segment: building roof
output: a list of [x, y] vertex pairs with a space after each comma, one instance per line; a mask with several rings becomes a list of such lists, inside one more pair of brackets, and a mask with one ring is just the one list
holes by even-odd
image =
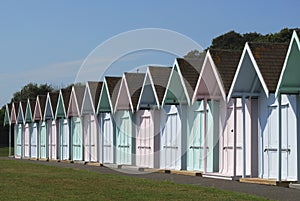
[[151, 75], [151, 76], [154, 86], [157, 96], [160, 105], [162, 103], [165, 92], [168, 82], [172, 69], [172, 67], [163, 67], [153, 66], [149, 66], [148, 68]]
[[46, 103], [47, 97], [44, 95], [39, 95], [37, 98], [39, 99], [40, 107], [41, 107], [42, 117], [44, 116]]
[[200, 58], [196, 59], [191, 59], [187, 58], [183, 59], [184, 58], [178, 58], [176, 59], [180, 69], [180, 71], [183, 77], [186, 89], [190, 99], [191, 99], [194, 93], [195, 87], [196, 87], [200, 72], [205, 58], [205, 54], [201, 54], [203, 55]]
[[97, 107], [97, 105], [99, 101], [101, 91], [103, 83], [104, 82], [87, 82], [88, 85], [90, 90], [92, 100], [94, 107]]
[[49, 93], [49, 95], [50, 99], [53, 112], [53, 114], [55, 114], [58, 101], [59, 93], [57, 92], [53, 92]]
[[79, 109], [80, 111], [82, 107], [84, 94], [85, 90], [85, 86], [81, 85], [74, 85], [74, 89], [76, 97], [77, 102]]
[[118, 94], [118, 93], [120, 86], [122, 78], [120, 77], [112, 77], [106, 76], [108, 77], [105, 77], [106, 82], [109, 93], [110, 99], [111, 97], [112, 107], [114, 108]]
[[226, 95], [229, 92], [234, 76], [237, 69], [242, 52], [243, 51], [225, 50], [210, 49], [209, 52], [215, 65], [217, 69], [224, 88]]
[[131, 96], [131, 100], [134, 111], [135, 110], [137, 106], [138, 102], [142, 87], [145, 75], [144, 73], [124, 73], [128, 88], [130, 96]]
[[278, 43], [249, 43], [249, 46], [256, 62], [259, 69], [266, 84], [269, 91], [270, 92], [275, 92], [281, 72], [284, 63], [288, 48], [288, 44]]
[[69, 103], [71, 92], [71, 90], [69, 89], [63, 89], [61, 90], [62, 94], [62, 97], [64, 102], [64, 106], [65, 110], [67, 110]]

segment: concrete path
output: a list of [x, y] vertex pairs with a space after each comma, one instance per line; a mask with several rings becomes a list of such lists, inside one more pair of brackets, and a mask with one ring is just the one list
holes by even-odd
[[264, 197], [269, 199], [287, 201], [293, 201], [300, 200], [300, 190], [282, 187], [261, 185], [255, 184], [241, 183], [237, 181], [232, 181], [215, 179], [207, 178], [192, 176], [178, 175], [174, 174], [154, 173], [143, 173], [136, 171], [132, 169], [128, 170], [118, 170], [110, 168], [104, 167], [94, 166], [79, 164], [74, 164], [58, 162], [33, 161], [27, 160], [13, 159], [5, 157], [0, 158], [2, 160], [17, 160], [21, 162], [34, 163], [46, 165], [51, 166], [62, 167], [67, 168], [80, 169], [107, 174], [116, 174], [139, 178], [143, 178], [153, 180], [165, 180], [181, 184], [186, 184], [197, 185], [205, 187], [210, 187], [225, 190], [243, 193]]

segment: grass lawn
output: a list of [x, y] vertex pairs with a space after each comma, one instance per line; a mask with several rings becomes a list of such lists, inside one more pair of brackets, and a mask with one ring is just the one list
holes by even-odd
[[[5, 148], [0, 148], [0, 156], [5, 156], [6, 158], [9, 154], [9, 147], [3, 147]], [[14, 152], [13, 153], [14, 150], [12, 146], [12, 156]]]
[[164, 181], [154, 181], [117, 175], [109, 175], [81, 170], [48, 166], [38, 164], [26, 163], [15, 160], [0, 160], [0, 200], [267, 200], [265, 199], [244, 194], [236, 193], [209, 188], [205, 188], [191, 185], [182, 185]]

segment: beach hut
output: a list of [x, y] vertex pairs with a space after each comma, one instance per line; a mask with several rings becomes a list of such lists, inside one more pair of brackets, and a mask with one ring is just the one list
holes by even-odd
[[[277, 110], [281, 110], [281, 119], [278, 113], [278, 118], [277, 123], [282, 127], [278, 129], [282, 129], [278, 133], [281, 137], [281, 143], [278, 135], [278, 150], [282, 149], [281, 150], [281, 163], [278, 157], [278, 168], [282, 171], [278, 171], [277, 180], [280, 181], [281, 179], [291, 181], [300, 181], [300, 135], [299, 131], [300, 129], [299, 125], [300, 118], [299, 114], [300, 102], [299, 96], [300, 88], [299, 71], [300, 73], [300, 44], [299, 40], [300, 34], [294, 31], [289, 45], [287, 53], [275, 92], [275, 97], [277, 97], [279, 103], [281, 101], [283, 106]], [[283, 102], [286, 96], [292, 104], [288, 103], [288, 105]], [[262, 176], [267, 176], [267, 172], [263, 172], [263, 168], [261, 168], [260, 172]], [[289, 114], [285, 113], [289, 110]], [[266, 161], [266, 155], [265, 157], [264, 161]], [[293, 124], [296, 123], [296, 126]]]
[[[292, 104], [294, 114], [292, 116], [290, 115], [287, 117], [296, 117], [297, 129], [293, 127], [287, 131], [283, 125], [289, 123], [290, 119], [287, 123], [286, 115], [284, 114], [286, 109], [281, 107], [281, 118], [278, 118], [278, 124], [282, 125], [281, 129], [281, 145], [279, 149], [281, 149], [282, 155], [281, 162], [278, 162], [279, 167], [283, 170], [278, 172], [277, 179], [278, 180], [284, 179], [293, 181], [297, 180], [299, 183], [300, 179], [300, 151], [299, 147], [300, 143], [299, 130], [299, 119], [300, 121], [299, 112], [300, 105], [299, 102], [300, 82], [297, 75], [299, 74], [300, 52], [300, 44], [299, 40], [300, 34], [294, 31], [292, 37], [281, 73], [279, 79], [275, 94], [275, 97], [282, 100], [282, 94], [287, 94], [295, 96], [296, 100], [296, 107]], [[263, 173], [263, 168], [260, 169], [261, 175], [267, 175]], [[296, 141], [297, 138], [297, 144], [292, 141]], [[286, 162], [286, 157], [287, 159], [287, 165]], [[280, 134], [280, 130], [278, 133]]]
[[50, 92], [52, 93], [48, 93], [47, 96], [45, 108], [44, 120], [46, 121], [47, 135], [48, 155], [48, 159], [51, 160], [57, 160], [58, 155], [56, 154], [58, 153], [57, 146], [57, 138], [58, 128], [57, 123], [55, 119], [55, 116], [58, 99], [59, 93], [57, 92]]
[[[20, 148], [21, 150], [21, 157], [24, 158], [29, 158], [30, 156], [30, 129], [28, 123], [25, 127], [25, 114], [27, 102], [23, 101], [20, 101], [19, 104], [17, 117], [17, 121], [16, 123], [18, 124], [17, 135], [18, 141], [17, 145], [19, 150]], [[20, 152], [18, 150], [16, 151]]]
[[28, 99], [27, 102], [25, 116], [25, 133], [27, 130], [27, 126], [29, 131], [30, 150], [30, 158], [36, 159], [39, 157], [38, 148], [39, 150], [38, 143], [39, 139], [38, 138], [38, 129], [39, 131], [38, 123], [34, 122], [33, 119], [34, 110], [36, 102], [36, 100], [32, 99]]
[[82, 124], [81, 111], [85, 89], [85, 86], [81, 85], [76, 85], [72, 87], [67, 114], [68, 118], [70, 118], [70, 123], [71, 151], [71, 160], [74, 161], [83, 161], [84, 159], [83, 138], [83, 129]]
[[123, 76], [118, 94], [115, 107], [115, 118], [117, 130], [116, 135], [116, 164], [121, 165], [135, 165], [135, 148], [136, 136], [135, 117], [135, 113], [143, 82], [145, 74], [143, 73], [124, 73]]
[[22, 125], [20, 131], [19, 128], [19, 124], [17, 122], [17, 117], [19, 109], [19, 104], [15, 102], [12, 102], [12, 107], [10, 115], [10, 121], [13, 126], [14, 124], [14, 157], [16, 158], [20, 158], [22, 153], [22, 148], [21, 137]]
[[44, 119], [45, 110], [46, 104], [47, 96], [43, 95], [38, 95], [36, 99], [36, 103], [34, 108], [33, 119], [34, 122], [38, 123], [38, 128], [39, 126], [38, 133], [38, 142], [39, 148], [38, 150], [40, 159], [47, 159], [48, 154], [47, 153], [47, 143], [48, 145], [47, 136], [47, 129], [46, 122]]
[[11, 117], [12, 103], [10, 103], [8, 104], [5, 105], [5, 110], [4, 123], [3, 121], [4, 125], [5, 126], [7, 126], [8, 124], [9, 128], [9, 156], [11, 156], [11, 138], [12, 134], [11, 127]]
[[55, 118], [58, 122], [58, 147], [59, 145], [58, 154], [58, 158], [61, 160], [70, 160], [70, 149], [69, 124], [69, 120], [67, 117], [67, 111], [69, 103], [70, 98], [71, 90], [67, 89], [61, 89], [59, 93], [58, 101], [55, 116]]
[[[241, 51], [225, 50], [221, 50], [209, 49], [206, 55], [200, 75], [197, 84], [193, 98], [194, 106], [198, 104], [198, 111], [193, 109], [195, 113], [190, 112], [194, 120], [195, 121], [188, 121], [193, 123], [189, 134], [192, 138], [188, 142], [188, 169], [192, 169], [200, 166], [204, 172], [203, 176], [232, 179], [236, 179], [236, 167], [239, 161], [236, 156], [239, 156], [238, 152], [241, 151], [235, 140], [238, 132], [234, 132], [233, 109], [233, 102], [231, 101], [227, 104], [227, 96], [242, 53]], [[196, 160], [199, 156], [202, 160]], [[196, 146], [200, 146], [199, 150]]]
[[140, 167], [155, 168], [160, 168], [159, 164], [160, 158], [160, 146], [161, 124], [162, 101], [169, 78], [171, 71], [171, 67], [159, 67], [149, 66], [146, 73], [137, 108], [136, 117], [137, 134], [136, 135], [136, 166]]
[[100, 134], [101, 143], [99, 155], [100, 155], [100, 162], [103, 164], [110, 164], [115, 163], [115, 156], [116, 134], [116, 127], [113, 114], [115, 105], [121, 82], [122, 78], [120, 77], [105, 77], [102, 87], [97, 108], [98, 119], [101, 131]]
[[188, 107], [191, 103], [192, 98], [203, 62], [203, 59], [189, 59], [177, 58], [174, 63], [167, 86], [166, 92], [163, 99], [163, 105], [165, 113], [162, 117], [161, 147], [160, 166], [162, 169], [187, 170], [187, 123]]
[[[286, 95], [282, 96], [282, 100], [275, 97], [275, 92], [287, 52], [288, 44], [254, 43], [246, 43], [231, 87], [228, 95], [228, 99], [233, 98], [241, 98], [240, 109], [237, 113], [241, 116], [237, 117], [241, 121], [238, 125], [240, 126], [241, 138], [241, 146], [242, 152], [241, 156], [242, 166], [242, 177], [250, 176], [255, 178], [259, 174], [260, 177], [269, 179], [269, 178], [281, 180], [278, 175], [287, 170], [291, 164], [291, 159], [293, 159], [296, 148], [294, 144], [295, 139], [291, 138], [288, 140], [288, 133], [293, 133], [296, 129], [295, 113], [292, 108], [295, 108], [296, 100], [295, 95]], [[286, 140], [285, 148], [281, 150], [281, 137]], [[282, 124], [278, 124], [278, 118], [283, 118]], [[282, 164], [286, 164], [280, 172], [281, 162], [283, 158]], [[284, 131], [281, 136], [279, 130]], [[290, 146], [293, 150], [288, 152]], [[288, 179], [287, 174], [283, 179]], [[283, 115], [279, 117], [281, 111]], [[281, 156], [286, 154], [284, 158]]]
[[102, 82], [87, 82], [86, 85], [81, 112], [81, 114], [83, 118], [84, 146], [84, 160], [87, 162], [95, 162], [99, 161], [99, 146], [100, 142], [99, 133], [99, 125], [96, 113], [96, 108], [99, 101], [99, 98], [102, 86]]

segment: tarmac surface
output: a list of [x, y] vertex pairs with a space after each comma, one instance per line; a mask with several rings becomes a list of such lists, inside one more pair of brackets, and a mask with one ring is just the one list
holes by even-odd
[[293, 189], [285, 187], [262, 185], [258, 184], [242, 183], [235, 181], [231, 181], [219, 179], [205, 178], [197, 176], [189, 176], [173, 174], [159, 173], [148, 173], [140, 172], [136, 170], [132, 169], [117, 169], [105, 167], [95, 166], [73, 163], [58, 162], [36, 161], [21, 159], [16, 159], [5, 157], [0, 157], [0, 160], [17, 160], [21, 162], [28, 163], [33, 163], [66, 168], [80, 169], [95, 172], [106, 174], [115, 174], [139, 178], [143, 178], [151, 180], [161, 181], [162, 180], [169, 181], [180, 184], [187, 184], [213, 188], [243, 193], [259, 196], [270, 199], [276, 200], [289, 201], [293, 201], [300, 200], [300, 189]]

